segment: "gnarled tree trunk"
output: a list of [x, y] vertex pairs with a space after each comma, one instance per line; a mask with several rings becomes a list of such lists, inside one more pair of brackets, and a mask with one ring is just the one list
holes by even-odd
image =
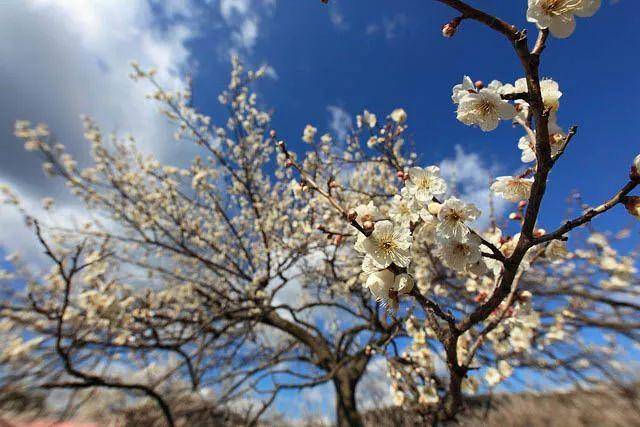
[[337, 372], [333, 379], [336, 393], [336, 423], [338, 427], [360, 427], [364, 425], [361, 415], [357, 409], [356, 396], [356, 387], [363, 374], [366, 367], [366, 360], [359, 360], [348, 364]]

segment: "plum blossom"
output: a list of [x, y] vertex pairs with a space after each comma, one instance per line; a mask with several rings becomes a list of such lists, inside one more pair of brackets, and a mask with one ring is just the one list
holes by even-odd
[[457, 111], [457, 116], [458, 120], [467, 125], [478, 125], [484, 131], [489, 131], [493, 130], [497, 127], [500, 120], [509, 120], [514, 118], [517, 113], [514, 106], [508, 102], [503, 100], [496, 90], [488, 88], [483, 88], [477, 93], [469, 93], [460, 99]]
[[464, 241], [459, 241], [448, 239], [439, 239], [439, 251], [445, 264], [451, 268], [458, 271], [464, 271], [471, 264], [477, 263], [481, 258], [481, 252], [479, 247], [481, 242], [479, 238], [473, 234], [469, 234]]
[[399, 124], [401, 124], [405, 122], [407, 118], [407, 114], [404, 109], [400, 108], [397, 109], [396, 109], [390, 114], [390, 118], [395, 122]]
[[364, 240], [363, 247], [367, 254], [372, 258], [374, 262], [382, 268], [386, 268], [393, 263], [400, 267], [408, 267], [410, 260], [410, 249], [412, 238], [409, 228], [394, 225], [391, 221], [385, 220], [377, 222], [371, 235]]
[[389, 292], [393, 289], [395, 277], [393, 272], [387, 269], [373, 272], [367, 276], [365, 285], [377, 299], [387, 301], [389, 298]]
[[566, 242], [558, 240], [554, 240], [549, 243], [545, 249], [545, 257], [552, 261], [559, 261], [568, 257], [569, 253], [567, 249]]
[[389, 211], [389, 215], [392, 220], [400, 225], [407, 226], [412, 222], [417, 222], [420, 217], [420, 205], [410, 195], [407, 188], [405, 187], [401, 190], [401, 195], [396, 195], [393, 197]]
[[514, 202], [528, 199], [531, 191], [531, 187], [533, 183], [533, 178], [525, 178], [509, 176], [502, 176], [497, 178], [495, 182], [490, 187], [493, 192], [507, 200]]
[[452, 196], [442, 204], [437, 215], [439, 222], [436, 229], [438, 234], [442, 237], [457, 240], [461, 240], [465, 238], [470, 231], [464, 222], [476, 220], [481, 214], [479, 209], [471, 203], [466, 203]]
[[354, 209], [357, 215], [355, 220], [362, 225], [366, 222], [374, 222], [379, 215], [379, 210], [371, 200], [367, 205], [362, 204], [358, 206]]
[[463, 97], [470, 93], [475, 92], [475, 87], [473, 82], [470, 77], [465, 75], [461, 84], [455, 85], [452, 89], [452, 95], [451, 100], [457, 105]]
[[581, 17], [590, 17], [599, 9], [601, 0], [528, 0], [527, 19], [528, 21], [536, 24], [539, 29], [548, 29], [556, 38], [567, 38], [574, 32], [576, 23], [574, 15]]
[[436, 166], [430, 166], [426, 168], [414, 167], [409, 170], [409, 179], [406, 184], [406, 187], [411, 195], [419, 202], [426, 203], [430, 202], [434, 196], [440, 195], [446, 193], [446, 183], [440, 176], [440, 169]]
[[311, 125], [307, 125], [304, 129], [302, 138], [304, 142], [311, 143], [312, 143], [315, 136], [317, 132], [317, 129]]

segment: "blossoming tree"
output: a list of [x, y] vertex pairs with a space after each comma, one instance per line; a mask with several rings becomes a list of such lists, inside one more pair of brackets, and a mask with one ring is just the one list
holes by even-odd
[[[249, 87], [264, 71], [247, 71], [234, 59], [230, 86], [218, 98], [230, 113], [227, 123], [219, 127], [192, 106], [190, 90], [167, 92], [154, 80], [154, 73], [135, 65], [132, 77], [149, 82], [162, 113], [177, 125], [176, 139], [195, 143], [203, 152], [188, 165], [166, 165], [136, 150], [134, 139], [106, 138], [93, 120], [85, 119], [85, 136], [92, 146], [93, 163], [82, 169], [43, 125], [17, 122], [16, 135], [42, 157], [45, 173], [61, 178], [94, 217], [79, 226], [49, 223], [27, 212], [10, 189], [4, 189], [4, 201], [20, 208], [53, 267], [41, 277], [13, 258], [17, 271], [1, 273], [6, 285], [0, 311], [0, 329], [10, 344], [0, 353], [2, 383], [24, 383], [48, 389], [111, 390], [147, 398], [156, 404], [163, 423], [176, 424], [176, 401], [198, 397], [217, 409], [245, 402], [243, 423], [256, 424], [282, 391], [334, 383], [338, 425], [362, 425], [355, 391], [373, 357], [386, 358], [395, 403], [432, 422], [454, 418], [463, 408], [464, 396], [513, 378], [515, 370], [536, 370], [570, 381], [612, 380], [622, 371], [617, 340], [639, 342], [636, 256], [619, 254], [612, 241], [624, 237], [624, 232], [613, 238], [584, 225], [619, 204], [640, 218], [640, 197], [629, 195], [640, 183], [640, 155], [633, 161], [628, 180], [610, 199], [593, 208], [580, 203], [575, 217], [546, 232], [537, 222], [550, 173], [577, 133], [574, 125], [566, 133], [558, 122], [560, 84], [539, 77], [540, 60], [549, 35], [568, 37], [575, 26], [574, 16], [589, 16], [599, 8], [597, 0], [530, 0], [526, 17], [540, 29], [532, 48], [525, 32], [460, 0], [438, 0], [461, 14], [443, 27], [443, 35], [453, 37], [464, 21], [474, 20], [503, 35], [512, 45], [526, 76], [509, 85], [494, 81], [486, 86], [467, 77], [451, 91], [459, 122], [490, 132], [505, 121], [521, 129], [522, 173], [497, 178], [490, 188], [493, 194], [514, 203], [508, 218], [482, 211], [459, 196], [455, 183], [445, 182], [437, 166], [419, 167], [417, 155], [406, 148], [407, 112], [397, 108], [383, 120], [365, 110], [344, 142], [309, 125], [301, 133], [308, 150], [298, 156], [270, 126], [270, 119]], [[593, 345], [586, 331], [596, 328], [608, 344]], [[479, 230], [472, 224], [484, 215], [487, 227]], [[18, 275], [24, 280], [24, 290], [15, 284]], [[53, 200], [46, 199], [45, 209], [54, 209]]]

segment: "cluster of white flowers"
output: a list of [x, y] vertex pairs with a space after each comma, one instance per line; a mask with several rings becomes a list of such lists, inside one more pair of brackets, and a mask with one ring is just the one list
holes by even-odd
[[356, 220], [366, 234], [359, 232], [355, 244], [355, 249], [365, 255], [362, 264], [362, 269], [366, 287], [380, 300], [385, 302], [390, 308], [396, 308], [398, 303], [398, 294], [406, 294], [412, 291], [414, 279], [407, 271], [411, 260], [411, 250], [414, 234], [426, 230], [433, 233], [438, 250], [445, 264], [454, 270], [481, 273], [486, 267], [481, 258], [481, 238], [469, 229], [467, 224], [476, 220], [482, 214], [476, 206], [452, 196], [441, 202], [436, 198], [446, 193], [447, 186], [437, 166], [430, 166], [426, 168], [412, 167], [403, 177], [405, 184], [400, 193], [392, 198], [388, 212], [388, 219], [382, 218], [379, 210], [372, 202], [357, 206], [354, 210]]

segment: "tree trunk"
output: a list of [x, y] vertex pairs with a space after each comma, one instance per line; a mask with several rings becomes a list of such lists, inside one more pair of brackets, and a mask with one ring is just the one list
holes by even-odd
[[362, 373], [360, 372], [353, 376], [354, 372], [340, 372], [333, 380], [336, 392], [336, 407], [337, 427], [362, 427], [364, 424], [361, 416], [357, 409], [356, 398], [356, 387]]

